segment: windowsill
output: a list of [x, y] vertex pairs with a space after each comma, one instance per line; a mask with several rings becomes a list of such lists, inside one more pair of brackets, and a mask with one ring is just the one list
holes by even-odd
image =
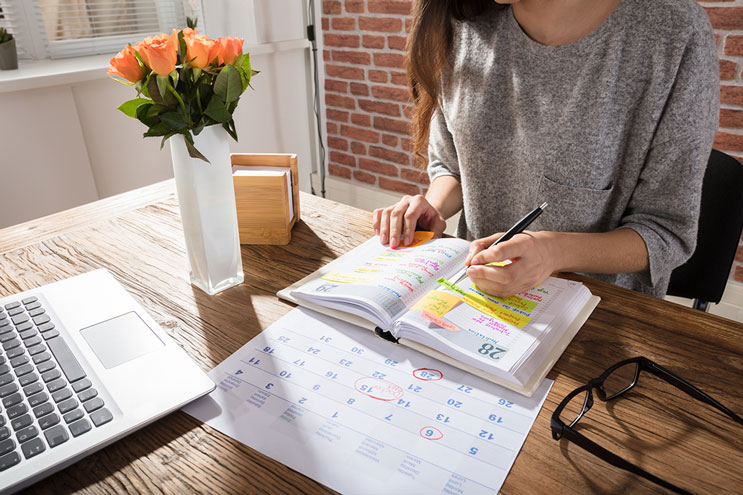
[[[110, 59], [115, 54], [107, 54], [55, 60], [19, 60], [19, 67], [15, 70], [0, 70], [0, 93], [4, 93], [87, 81], [106, 78]], [[249, 52], [251, 56], [268, 54], [282, 51], [309, 48], [311, 43], [306, 39], [299, 39], [276, 42], [248, 45], [244, 45], [244, 51]]]

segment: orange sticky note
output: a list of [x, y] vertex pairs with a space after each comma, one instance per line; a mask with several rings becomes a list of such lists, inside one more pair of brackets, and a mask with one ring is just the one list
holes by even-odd
[[406, 248], [415, 247], [421, 245], [431, 240], [434, 236], [434, 232], [422, 231], [415, 231], [413, 239], [411, 243], [407, 245], [402, 246]]
[[426, 311], [436, 316], [441, 317], [445, 315], [450, 310], [462, 299], [457, 295], [442, 291], [436, 290], [432, 290], [416, 303], [411, 309], [412, 310]]
[[452, 323], [444, 320], [432, 314], [427, 311], [422, 311], [421, 316], [435, 325], [450, 331], [455, 332], [462, 330]]

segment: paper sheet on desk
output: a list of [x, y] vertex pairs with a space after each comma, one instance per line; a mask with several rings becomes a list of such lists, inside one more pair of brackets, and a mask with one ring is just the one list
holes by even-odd
[[471, 494], [496, 493], [501, 487], [553, 383], [546, 379], [530, 399], [404, 347], [379, 339], [371, 332], [306, 309], [296, 308], [269, 327], [209, 373], [218, 386], [213, 393], [185, 407], [184, 411], [218, 430], [337, 491], [350, 494], [427, 493]]

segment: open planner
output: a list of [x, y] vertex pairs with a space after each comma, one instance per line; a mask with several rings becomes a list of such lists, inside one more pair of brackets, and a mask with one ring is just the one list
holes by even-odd
[[495, 297], [482, 292], [467, 279], [455, 286], [446, 279], [461, 271], [469, 249], [469, 242], [455, 238], [434, 239], [430, 232], [417, 232], [410, 246], [393, 249], [382, 245], [376, 236], [279, 293], [279, 297], [374, 331], [381, 337], [418, 350], [440, 360], [528, 396], [532, 395], [599, 301], [584, 285], [578, 282], [551, 277], [534, 289], [506, 298]]

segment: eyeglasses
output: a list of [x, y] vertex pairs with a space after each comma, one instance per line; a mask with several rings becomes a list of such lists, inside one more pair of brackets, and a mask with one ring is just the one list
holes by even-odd
[[574, 443], [612, 465], [633, 473], [668, 489], [683, 494], [690, 494], [691, 492], [678, 487], [650, 473], [618, 456], [584, 436], [573, 428], [594, 403], [592, 391], [595, 387], [599, 400], [606, 401], [615, 399], [633, 388], [637, 383], [641, 371], [646, 371], [677, 387], [696, 399], [713, 406], [743, 426], [743, 419], [705, 393], [670, 371], [644, 357], [635, 357], [615, 364], [602, 373], [600, 377], [591, 380], [585, 385], [574, 390], [564, 398], [553, 414], [550, 423], [553, 439], [558, 440], [564, 438]]

